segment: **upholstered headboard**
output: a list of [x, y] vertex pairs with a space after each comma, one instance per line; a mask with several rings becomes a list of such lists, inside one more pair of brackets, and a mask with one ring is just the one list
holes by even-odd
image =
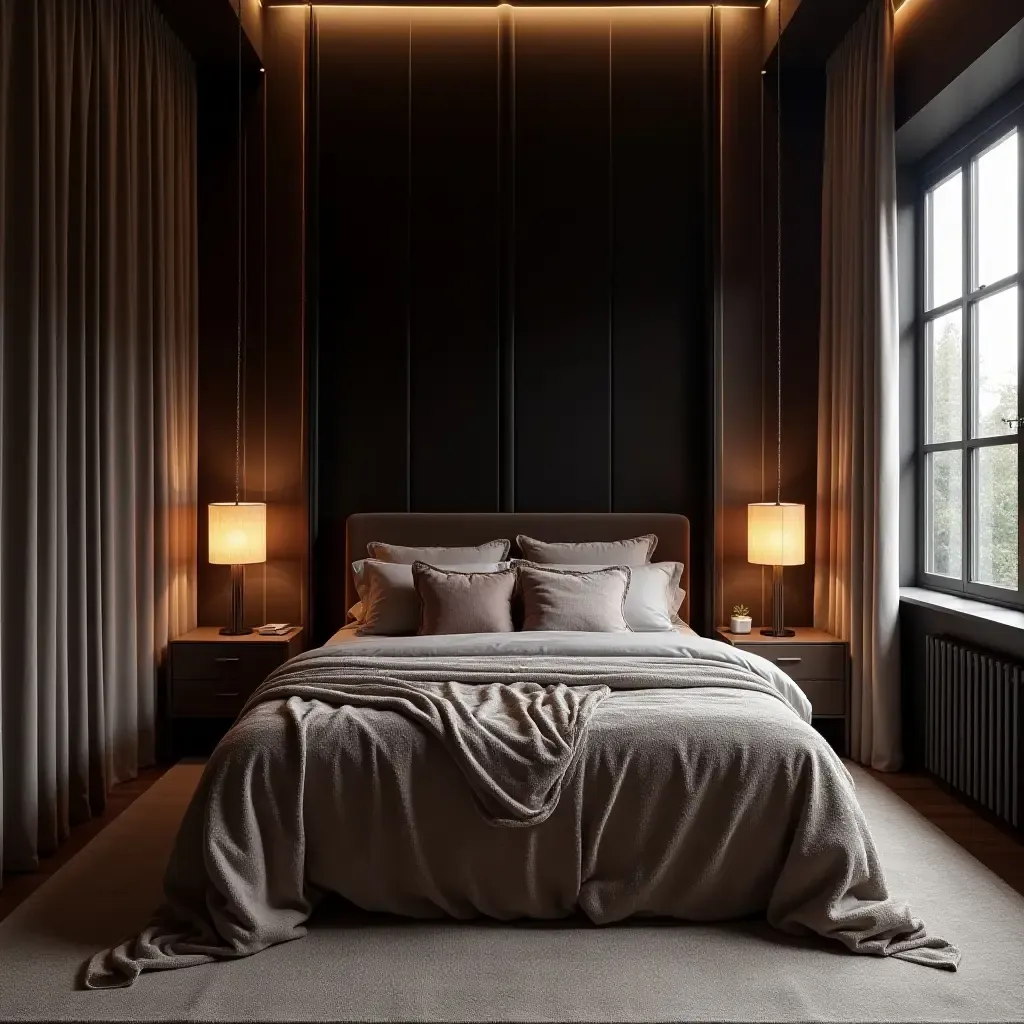
[[678, 514], [658, 513], [360, 513], [349, 516], [346, 527], [346, 608], [358, 601], [351, 569], [352, 561], [366, 557], [368, 542], [377, 541], [414, 546], [463, 546], [476, 545], [499, 537], [508, 538], [512, 543], [512, 558], [521, 555], [514, 543], [518, 533], [549, 541], [602, 541], [624, 539], [646, 534], [655, 534], [659, 540], [653, 556], [653, 561], [678, 561], [684, 563], [681, 588], [687, 593], [678, 615], [688, 623], [690, 614], [690, 531], [688, 518]]

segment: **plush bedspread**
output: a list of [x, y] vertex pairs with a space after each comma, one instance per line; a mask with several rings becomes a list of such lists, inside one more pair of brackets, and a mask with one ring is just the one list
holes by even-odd
[[954, 969], [960, 953], [942, 939], [929, 936], [904, 901], [890, 895], [848, 771], [809, 723], [809, 704], [796, 685], [767, 661], [719, 643], [679, 634], [520, 634], [362, 640], [308, 652], [269, 677], [212, 756], [182, 825], [165, 879], [166, 902], [142, 934], [92, 959], [85, 973], [89, 987], [128, 986], [144, 970], [175, 968], [249, 954], [305, 934], [305, 923], [322, 894], [334, 892], [363, 908], [419, 917], [559, 918], [580, 910], [599, 925], [639, 914], [714, 921], [762, 913], [779, 929], [837, 940], [852, 951]]

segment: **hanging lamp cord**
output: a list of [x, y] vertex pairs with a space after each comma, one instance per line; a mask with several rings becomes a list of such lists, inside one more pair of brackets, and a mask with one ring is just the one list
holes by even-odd
[[237, 235], [237, 264], [238, 268], [237, 289], [236, 389], [235, 428], [235, 504], [240, 502], [241, 465], [240, 460], [241, 423], [243, 322], [244, 310], [243, 287], [243, 222], [244, 212], [243, 189], [243, 158], [242, 67], [243, 45], [242, 8], [240, 2], [238, 6], [237, 101], [237, 208]]
[[777, 229], [776, 233], [777, 251], [777, 387], [777, 504], [781, 504], [782, 432], [782, 294], [782, 232], [781, 223], [782, 201], [782, 163], [781, 150], [782, 144], [781, 79], [782, 11], [782, 0], [777, 0], [777, 11], [778, 33], [776, 53], [777, 65], [776, 69], [777, 161]]

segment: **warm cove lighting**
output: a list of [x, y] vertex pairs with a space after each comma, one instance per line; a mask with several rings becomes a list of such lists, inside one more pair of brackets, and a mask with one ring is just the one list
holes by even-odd
[[749, 563], [774, 566], [801, 565], [805, 560], [805, 508], [804, 504], [784, 503], [756, 503], [748, 505], [748, 559]]
[[535, 11], [596, 11], [616, 9], [635, 10], [668, 11], [711, 9], [758, 9], [759, 5], [756, 0], [749, 3], [716, 3], [694, 4], [667, 3], [661, 4], [598, 3], [577, 5], [573, 4], [542, 4], [537, 2], [521, 4], [498, 3], [436, 4], [397, 3], [393, 4], [366, 3], [350, 0], [343, 2], [304, 3], [297, 0], [280, 0], [276, 2], [262, 0], [262, 6], [266, 8], [358, 9], [383, 10], [458, 11], [507, 8]]
[[265, 503], [242, 502], [238, 503], [212, 503], [208, 506], [209, 520], [209, 560], [210, 564], [240, 565], [266, 562], [266, 507]]

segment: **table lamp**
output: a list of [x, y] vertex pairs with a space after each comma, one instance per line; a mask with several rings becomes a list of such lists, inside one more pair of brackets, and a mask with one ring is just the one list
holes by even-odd
[[231, 611], [230, 624], [219, 631], [223, 635], [233, 636], [250, 634], [252, 630], [243, 626], [243, 589], [244, 565], [266, 562], [266, 504], [252, 502], [209, 503], [209, 563], [231, 566]]
[[775, 502], [748, 504], [748, 561], [753, 564], [770, 565], [773, 570], [772, 628], [760, 630], [763, 635], [777, 637], [793, 636], [795, 631], [784, 628], [783, 567], [787, 565], [799, 565], [805, 562], [805, 506], [801, 504]]

